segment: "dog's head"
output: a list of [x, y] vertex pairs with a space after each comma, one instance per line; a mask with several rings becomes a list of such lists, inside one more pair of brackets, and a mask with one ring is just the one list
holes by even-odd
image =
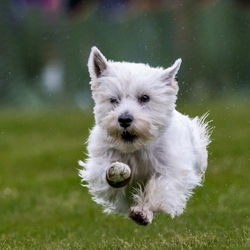
[[88, 62], [88, 67], [91, 79], [91, 88], [93, 97], [95, 104], [94, 110], [96, 123], [102, 127], [106, 131], [112, 147], [125, 152], [129, 152], [137, 150], [149, 143], [156, 138], [158, 138], [168, 125], [169, 119], [173, 110], [175, 109], [176, 96], [178, 91], [178, 85], [175, 78], [181, 64], [181, 59], [179, 59], [170, 67], [166, 69], [160, 68], [153, 68], [148, 65], [137, 63], [118, 62], [108, 61], [96, 47], [92, 47]]

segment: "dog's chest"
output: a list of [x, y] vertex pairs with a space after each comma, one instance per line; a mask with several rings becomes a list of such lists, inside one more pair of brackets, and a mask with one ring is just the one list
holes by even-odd
[[132, 154], [123, 155], [121, 161], [129, 165], [132, 171], [132, 178], [136, 181], [143, 182], [147, 182], [148, 180], [152, 175], [155, 171], [154, 164], [155, 160], [153, 156], [149, 153], [145, 151], [136, 151], [138, 152], [130, 153]]
[[134, 181], [145, 182], [149, 180], [152, 175], [159, 172], [159, 167], [163, 165], [165, 165], [165, 163], [163, 163], [161, 148], [155, 147], [148, 149], [144, 149], [130, 153], [121, 153], [121, 152], [117, 150], [113, 150], [109, 151], [108, 155], [112, 162], [118, 161], [126, 164], [131, 168], [132, 172], [132, 177]]

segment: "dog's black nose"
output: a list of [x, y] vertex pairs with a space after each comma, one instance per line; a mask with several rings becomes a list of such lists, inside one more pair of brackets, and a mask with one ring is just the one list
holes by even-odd
[[121, 127], [126, 128], [130, 126], [134, 118], [133, 117], [133, 116], [126, 112], [126, 113], [123, 114], [118, 117], [118, 121]]

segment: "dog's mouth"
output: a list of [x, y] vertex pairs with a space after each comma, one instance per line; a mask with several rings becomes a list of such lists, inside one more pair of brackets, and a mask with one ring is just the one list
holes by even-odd
[[123, 141], [129, 143], [133, 143], [137, 138], [138, 137], [134, 134], [131, 134], [131, 133], [127, 131], [123, 131], [122, 135], [121, 136]]

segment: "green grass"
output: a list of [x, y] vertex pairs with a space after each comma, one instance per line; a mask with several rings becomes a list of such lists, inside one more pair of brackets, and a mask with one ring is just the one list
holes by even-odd
[[209, 104], [198, 105], [192, 104], [186, 105], [180, 110], [191, 115], [201, 114], [210, 109], [210, 118], [215, 121], [211, 124], [216, 127], [213, 134], [213, 141], [209, 149], [209, 163], [204, 186], [196, 189], [195, 194], [189, 202], [183, 215], [172, 220], [168, 215], [160, 214], [155, 217], [152, 225], [145, 227], [138, 226], [131, 221], [119, 215], [106, 215], [102, 213], [102, 208], [93, 202], [86, 189], [80, 186], [80, 179], [77, 174], [77, 160], [85, 157], [85, 147], [84, 143], [88, 135], [88, 129], [93, 125], [93, 118], [91, 114], [77, 110], [57, 110], [37, 113], [14, 111], [0, 111], [0, 249], [149, 249], [154, 249], [227, 248], [250, 248], [249, 235], [250, 218], [249, 220], [250, 198], [249, 180], [250, 172], [250, 102], [238, 103], [217, 102]]

